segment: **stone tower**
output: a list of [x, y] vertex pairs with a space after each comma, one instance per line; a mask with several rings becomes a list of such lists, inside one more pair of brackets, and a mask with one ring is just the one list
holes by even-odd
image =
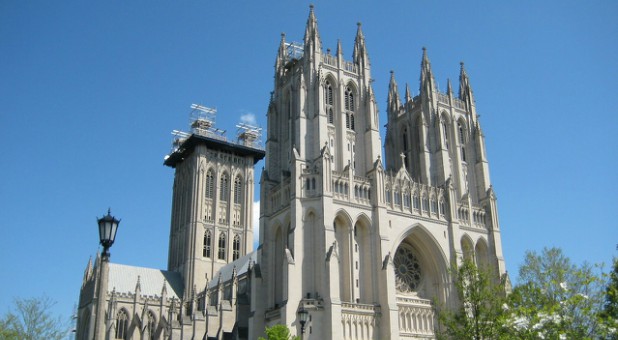
[[178, 135], [177, 148], [166, 158], [165, 165], [175, 168], [168, 261], [168, 270], [180, 273], [184, 281], [184, 300], [191, 301], [194, 295], [204, 291], [208, 281], [212, 280], [221, 268], [245, 255], [253, 250], [253, 227], [251, 223], [254, 194], [254, 164], [264, 157], [264, 151], [253, 144], [256, 137], [246, 130], [240, 135], [238, 143], [229, 141], [214, 126], [214, 120], [207, 117], [214, 114], [214, 110], [197, 105], [193, 105], [195, 115], [192, 125], [192, 133]]
[[305, 339], [369, 339], [432, 338], [434, 327], [433, 302], [453, 307], [458, 303], [448, 268], [467, 256], [491, 268], [498, 278], [505, 273], [498, 223], [496, 201], [490, 182], [483, 138], [468, 77], [462, 65], [459, 96], [453, 95], [450, 85], [446, 94], [437, 89], [426, 52], [422, 56], [420, 95], [412, 98], [408, 88], [402, 104], [393, 73], [389, 88], [385, 162], [382, 157], [377, 106], [373, 92], [369, 57], [361, 25], [357, 29], [351, 60], [345, 60], [342, 44], [338, 41], [335, 53], [323, 50], [315, 14], [311, 6], [303, 43], [288, 42], [283, 34], [275, 63], [274, 87], [267, 112], [266, 165], [261, 178], [260, 243], [257, 256], [260, 269], [253, 275], [250, 332], [256, 338], [267, 325], [284, 324], [300, 333], [299, 309], [309, 310], [310, 320], [306, 326]]

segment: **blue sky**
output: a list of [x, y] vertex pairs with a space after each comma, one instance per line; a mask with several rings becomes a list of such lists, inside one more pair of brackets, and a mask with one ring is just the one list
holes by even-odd
[[[259, 124], [266, 128], [265, 114], [273, 81], [273, 67], [281, 32], [286, 32], [288, 41], [301, 41], [309, 9], [306, 1], [99, 1], [1, 1], [0, 10], [0, 146], [3, 156], [0, 187], [0, 220], [2, 239], [0, 250], [0, 313], [7, 311], [14, 297], [48, 296], [57, 301], [56, 312], [69, 315], [78, 298], [84, 267], [98, 249], [96, 221], [110, 206], [113, 214], [122, 219], [116, 243], [111, 250], [113, 262], [157, 268], [166, 267], [173, 170], [162, 165], [164, 155], [171, 150], [171, 129], [188, 129], [189, 104], [198, 103], [218, 108], [217, 125], [231, 136], [241, 116], [254, 114]], [[414, 93], [418, 92], [422, 46], [426, 46], [440, 90], [445, 90], [447, 78], [458, 84], [459, 62], [463, 60], [471, 80], [486, 139], [492, 182], [497, 191], [505, 261], [514, 281], [526, 250], [539, 250], [546, 246], [559, 246], [576, 262], [610, 262], [618, 242], [618, 184], [616, 168], [618, 161], [618, 110], [615, 105], [618, 89], [618, 2], [612, 1], [412, 1], [390, 2], [348, 1], [314, 2], [323, 44], [333, 50], [341, 38], [345, 57], [350, 60], [358, 21], [363, 22], [382, 125], [386, 123], [386, 97], [390, 69], [394, 70], [400, 89], [408, 82]]]

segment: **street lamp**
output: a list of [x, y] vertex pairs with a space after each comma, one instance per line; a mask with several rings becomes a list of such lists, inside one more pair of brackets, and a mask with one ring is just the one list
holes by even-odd
[[97, 302], [97, 309], [94, 330], [94, 339], [105, 339], [107, 335], [107, 327], [105, 323], [105, 306], [109, 272], [109, 258], [110, 256], [109, 249], [114, 242], [116, 234], [120, 221], [111, 215], [111, 211], [109, 208], [107, 215], [97, 219], [100, 239], [100, 243], [103, 247], [103, 251], [99, 268], [99, 274], [97, 292], [96, 298]]
[[100, 243], [103, 247], [103, 252], [102, 257], [107, 260], [110, 256], [109, 249], [114, 242], [116, 234], [120, 220], [117, 220], [115, 217], [111, 216], [111, 211], [109, 208], [107, 215], [99, 219], [98, 220], [99, 233], [100, 239]]
[[297, 313], [298, 315], [301, 327], [301, 334], [304, 334], [305, 329], [305, 325], [308, 320], [309, 314], [309, 312], [303, 307], [301, 307], [298, 311]]

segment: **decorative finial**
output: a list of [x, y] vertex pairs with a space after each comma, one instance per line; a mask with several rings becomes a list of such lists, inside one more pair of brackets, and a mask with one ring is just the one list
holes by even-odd
[[357, 22], [357, 26], [360, 27], [362, 26], [362, 24], [359, 20], [359, 22]]
[[312, 4], [310, 4], [309, 7], [312, 12], [314, 8], [314, 5]]

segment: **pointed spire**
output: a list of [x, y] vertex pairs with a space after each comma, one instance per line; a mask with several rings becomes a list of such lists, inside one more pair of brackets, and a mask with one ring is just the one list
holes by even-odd
[[[321, 50], [321, 45], [318, 30], [317, 24], [317, 20], [315, 16], [313, 3], [310, 6], [310, 12], [306, 27], [304, 39], [305, 53]], [[311, 46], [313, 46], [313, 51], [311, 50]]]
[[449, 77], [447, 80], [447, 93], [448, 95], [452, 95], [453, 94], [451, 82]]
[[459, 99], [470, 103], [471, 105], [474, 102], [471, 88], [469, 78], [465, 69], [463, 62], [460, 62], [460, 74], [459, 81], [460, 79], [459, 94]]
[[278, 51], [277, 56], [275, 67], [277, 73], [283, 66], [284, 66], [287, 60], [286, 45], [285, 37], [285, 33], [281, 33], [281, 39]]
[[167, 281], [168, 280], [164, 279], [161, 291], [161, 295], [162, 297], [166, 297], [167, 295]]
[[138, 275], [135, 289], [136, 294], [137, 296], [137, 292], [141, 292], [141, 276]]
[[390, 70], [391, 76], [389, 85], [388, 100], [387, 98], [389, 111], [394, 114], [396, 111], [401, 105], [400, 99], [399, 96], [397, 84], [395, 78], [394, 71]]
[[84, 284], [91, 279], [93, 271], [92, 264], [92, 257], [89, 257], [89, 258], [86, 269], [85, 268], [82, 284], [82, 288]]
[[433, 85], [434, 81], [430, 63], [427, 53], [427, 49], [424, 47], [422, 47], [423, 53], [421, 67], [421, 84], [420, 86], [421, 94], [425, 93], [425, 91], [433, 91], [434, 87]]
[[359, 65], [362, 61], [368, 62], [368, 56], [366, 48], [364, 35], [362, 31], [362, 26], [361, 22], [357, 22], [357, 31], [354, 48], [353, 55], [353, 61]]
[[423, 49], [423, 58], [421, 62], [421, 91], [423, 91], [426, 85], [427, 86], [428, 85], [433, 86], [433, 74], [431, 71], [431, 63], [429, 62], [429, 58], [427, 55], [427, 50], [424, 46]]
[[341, 41], [339, 38], [337, 41], [337, 47], [336, 54], [339, 58], [339, 56], [343, 56], [343, 50], [342, 48]]
[[410, 90], [409, 85], [410, 84], [406, 83], [406, 87], [405, 98], [406, 103], [408, 103], [412, 102], [412, 98]]

